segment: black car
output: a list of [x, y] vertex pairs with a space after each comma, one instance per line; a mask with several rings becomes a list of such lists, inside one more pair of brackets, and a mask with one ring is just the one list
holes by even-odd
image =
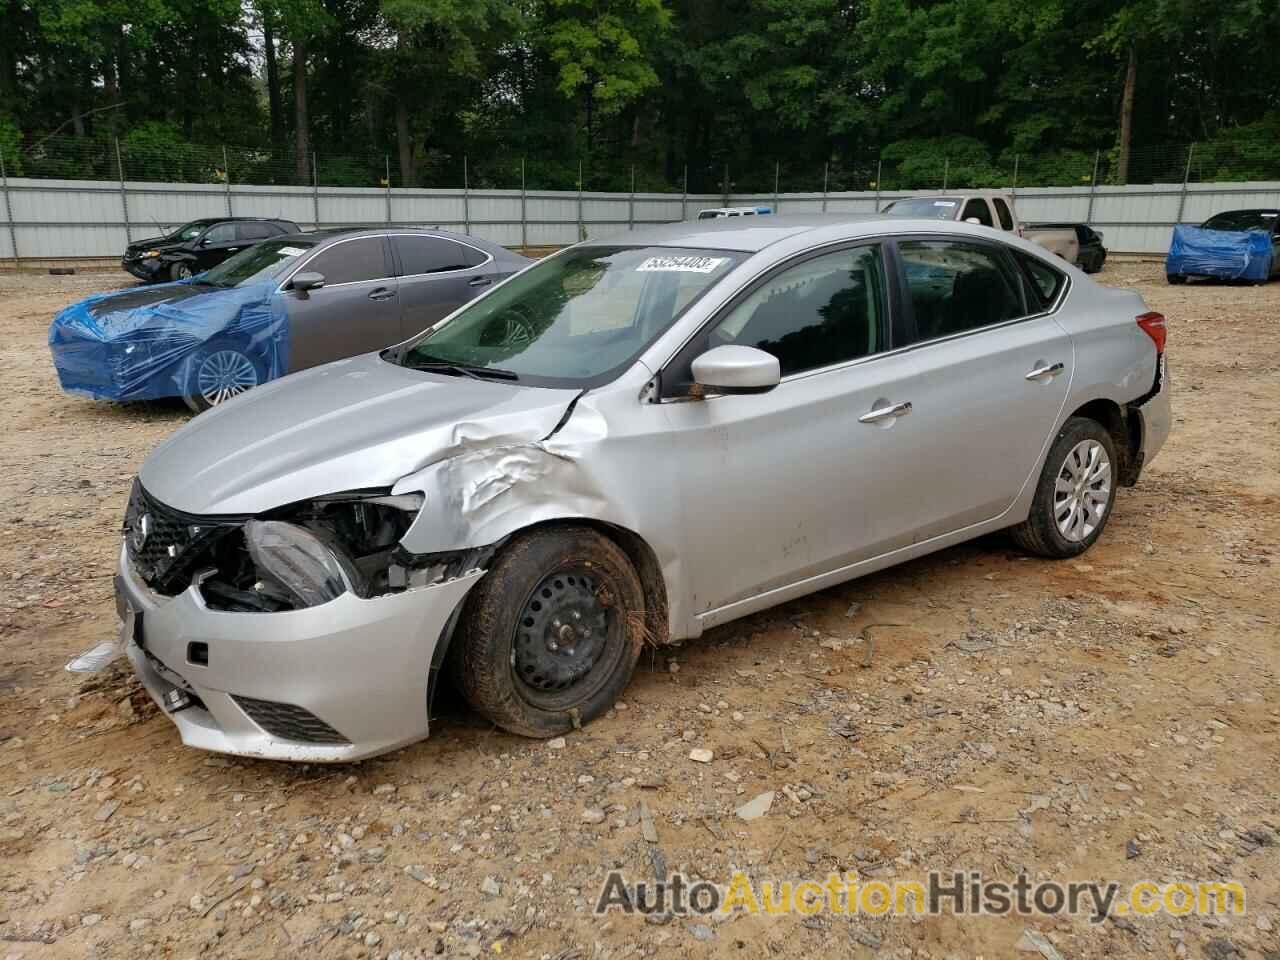
[[225, 217], [194, 220], [180, 227], [169, 235], [141, 240], [130, 244], [123, 255], [122, 266], [129, 273], [146, 282], [162, 282], [185, 279], [209, 269], [243, 249], [265, 239], [300, 232], [296, 223], [280, 219]]
[[1098, 273], [1103, 267], [1108, 253], [1103, 243], [1103, 235], [1086, 224], [1080, 223], [1038, 223], [1033, 226], [1038, 229], [1070, 229], [1076, 231], [1079, 247], [1079, 253], [1075, 264], [1086, 273]]

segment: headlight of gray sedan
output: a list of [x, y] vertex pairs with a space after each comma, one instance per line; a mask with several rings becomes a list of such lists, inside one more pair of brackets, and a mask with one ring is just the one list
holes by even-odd
[[392, 495], [384, 490], [358, 490], [296, 503], [268, 512], [244, 523], [243, 537], [225, 540], [215, 558], [216, 569], [201, 579], [201, 590], [208, 603], [216, 609], [273, 612], [317, 606], [349, 592], [361, 597], [377, 596], [407, 586], [402, 564], [406, 560], [400, 542], [425, 502], [422, 494]]
[[288, 522], [251, 520], [245, 525], [244, 536], [249, 555], [261, 579], [270, 581], [292, 599], [295, 606], [304, 607], [316, 606], [334, 599], [353, 587], [358, 580], [350, 559], [305, 528]]

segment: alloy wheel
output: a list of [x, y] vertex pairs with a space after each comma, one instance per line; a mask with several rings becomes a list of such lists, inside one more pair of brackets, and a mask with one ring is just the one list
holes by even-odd
[[256, 369], [250, 359], [238, 351], [228, 349], [215, 351], [203, 359], [197, 372], [197, 387], [202, 398], [211, 406], [215, 406], [258, 385], [259, 377]]
[[1077, 444], [1069, 451], [1055, 481], [1054, 496], [1054, 520], [1060, 534], [1069, 542], [1081, 542], [1091, 536], [1105, 518], [1111, 496], [1112, 473], [1110, 460], [1104, 447], [1095, 440], [1087, 439]]

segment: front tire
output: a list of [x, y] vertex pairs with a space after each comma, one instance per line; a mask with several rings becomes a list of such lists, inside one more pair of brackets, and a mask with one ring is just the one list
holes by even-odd
[[1178, 274], [1166, 274], [1167, 284], [1174, 285], [1185, 284], [1188, 278], [1184, 275]]
[[211, 343], [202, 347], [187, 361], [182, 376], [184, 387], [183, 399], [192, 411], [200, 413], [243, 393], [263, 382], [265, 377], [262, 367], [238, 345], [225, 343]]
[[1019, 547], [1031, 553], [1050, 558], [1070, 558], [1083, 553], [1098, 539], [1112, 511], [1116, 493], [1117, 462], [1114, 442], [1109, 432], [1098, 422], [1088, 418], [1072, 417], [1062, 427], [1045, 461], [1028, 518], [1010, 529], [1012, 538]]
[[172, 281], [177, 281], [190, 279], [194, 274], [189, 263], [181, 260], [172, 264], [169, 268], [169, 274]]
[[543, 739], [563, 734], [603, 713], [617, 700], [633, 675], [644, 641], [644, 595], [640, 580], [625, 553], [613, 542], [588, 526], [541, 528], [517, 536], [502, 550], [488, 573], [468, 595], [451, 660], [454, 681], [466, 699], [479, 712], [506, 731]]

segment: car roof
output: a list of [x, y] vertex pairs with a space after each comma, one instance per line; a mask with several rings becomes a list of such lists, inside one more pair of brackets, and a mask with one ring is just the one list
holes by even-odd
[[289, 235], [291, 240], [306, 240], [319, 244], [342, 238], [350, 238], [363, 236], [372, 237], [408, 234], [442, 238], [466, 244], [496, 257], [501, 255], [511, 258], [522, 259], [521, 255], [494, 242], [470, 235], [439, 229], [399, 226], [362, 226], [334, 227], [301, 232]]
[[1208, 219], [1225, 214], [1266, 214], [1280, 216], [1280, 209], [1272, 208], [1243, 208], [1220, 211], [1211, 215]]
[[619, 244], [720, 249], [755, 252], [790, 236], [825, 227], [881, 218], [833, 214], [773, 216], [688, 221], [642, 227], [631, 231], [591, 241], [591, 245], [614, 245]]
[[928, 218], [895, 217], [882, 214], [807, 214], [689, 221], [649, 226], [585, 242], [582, 246], [655, 246], [729, 250], [756, 253], [780, 241], [806, 233], [814, 233], [814, 244], [906, 234], [958, 234], [980, 239], [1001, 241], [1007, 245], [1046, 254], [1045, 248], [1037, 248], [1006, 231], [998, 231], [988, 227]]

